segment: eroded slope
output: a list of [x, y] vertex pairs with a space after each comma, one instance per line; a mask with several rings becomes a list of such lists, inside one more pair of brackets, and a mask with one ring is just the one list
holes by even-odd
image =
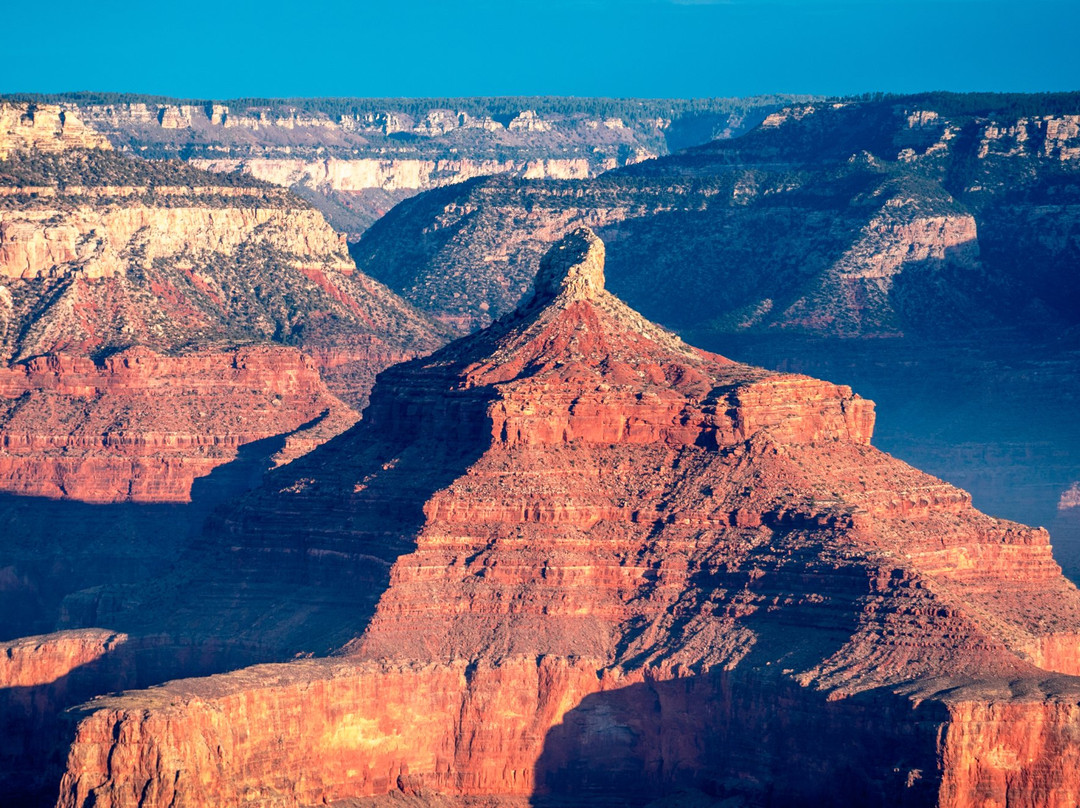
[[732, 796], [750, 804], [1067, 805], [1077, 799], [1080, 596], [1053, 561], [1046, 533], [975, 512], [967, 495], [869, 447], [873, 406], [842, 387], [804, 377], [761, 371], [694, 349], [645, 320], [603, 290], [603, 246], [589, 231], [575, 231], [547, 255], [530, 302], [477, 335], [383, 374], [364, 423], [275, 475], [222, 523], [236, 567], [261, 580], [286, 566], [329, 583], [340, 566], [368, 573], [341, 577], [379, 597], [373, 618], [356, 609], [351, 640], [337, 658], [263, 667], [97, 702], [83, 709], [59, 797], [61, 806], [208, 804], [298, 805], [409, 795], [421, 803], [484, 797], [494, 804], [582, 801], [636, 805], [692, 788], [717, 803]]

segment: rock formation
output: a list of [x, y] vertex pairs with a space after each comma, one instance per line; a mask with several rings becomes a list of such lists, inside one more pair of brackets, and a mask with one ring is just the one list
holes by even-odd
[[[51, 649], [83, 646], [58, 629], [99, 625], [96, 616], [130, 604], [132, 589], [159, 579], [194, 590], [204, 581], [183, 579], [193, 539], [217, 506], [254, 486], [267, 469], [303, 454], [355, 423], [378, 370], [441, 345], [441, 331], [381, 285], [356, 272], [342, 240], [310, 205], [286, 191], [249, 178], [216, 176], [175, 161], [150, 161], [118, 154], [99, 136], [80, 127], [69, 109], [0, 104], [0, 395], [0, 642], [49, 633], [50, 638], [32, 646], [48, 672]], [[41, 743], [0, 749], [0, 793], [11, 794], [12, 777], [58, 736], [60, 710], [93, 694], [281, 657], [273, 648], [185, 634], [182, 625], [160, 619], [161, 607], [151, 624], [134, 622], [123, 653], [55, 673], [60, 684], [1, 681], [0, 721], [41, 728]], [[30, 795], [55, 772], [19, 787]], [[161, 605], [165, 585], [147, 599]]]
[[[545, 245], [579, 224], [594, 227], [612, 244], [611, 287], [653, 318], [679, 330], [705, 335], [794, 331], [824, 336], [949, 335], [1015, 323], [1023, 311], [1043, 310], [1062, 324], [1075, 324], [1076, 300], [1068, 269], [1072, 254], [1068, 235], [1075, 224], [1078, 137], [1071, 113], [1011, 118], [989, 102], [986, 109], [965, 109], [959, 97], [932, 95], [791, 109], [741, 138], [718, 141], [580, 182], [525, 182], [494, 178], [419, 198], [397, 208], [370, 230], [353, 251], [360, 266], [420, 307], [467, 332], [512, 309], [527, 291]], [[1078, 106], [1074, 96], [1065, 95], [1059, 104]], [[1024, 100], [1002, 96], [1001, 107]]]
[[1078, 95], [928, 95], [791, 108], [750, 133], [585, 180], [526, 182], [495, 177], [420, 195], [392, 210], [351, 247], [358, 266], [461, 334], [485, 326], [526, 297], [545, 246], [580, 224], [591, 226], [608, 243], [608, 287], [645, 315], [705, 348], [776, 369], [793, 370], [851, 385], [878, 401], [884, 412], [875, 445], [972, 492], [978, 507], [997, 515], [1048, 527], [1057, 520], [1057, 495], [1080, 475], [1080, 436], [1072, 403], [1080, 396], [1080, 305], [1075, 268], [1080, 185], [1072, 120], [1080, 111]]
[[255, 103], [213, 102], [202, 105], [145, 97], [119, 96], [114, 103], [98, 94], [74, 93], [62, 98], [64, 109], [71, 109], [121, 149], [132, 149], [145, 156], [181, 158], [214, 171], [240, 171], [292, 189], [311, 200], [338, 230], [354, 238], [397, 203], [421, 191], [495, 173], [530, 178], [581, 178], [718, 137], [737, 136], [786, 103], [813, 100], [807, 96], [764, 96], [744, 99], [638, 100], [541, 98], [441, 99], [321, 99], [267, 100]]
[[382, 374], [363, 422], [280, 471], [221, 520], [209, 540], [249, 586], [276, 575], [337, 587], [354, 600], [364, 588], [375, 608], [339, 615], [354, 636], [335, 657], [264, 666], [94, 701], [78, 711], [58, 804], [64, 808], [193, 805], [423, 804], [644, 804], [659, 798], [666, 804], [830, 805], [1065, 806], [1080, 800], [1080, 595], [1053, 561], [1046, 532], [980, 514], [966, 494], [870, 447], [874, 406], [840, 385], [748, 367], [696, 349], [647, 321], [604, 290], [603, 244], [588, 230], [576, 230], [546, 255], [530, 299], [486, 330]]
[[105, 149], [111, 148], [107, 138], [95, 131], [86, 127], [73, 111], [54, 104], [15, 104], [0, 102], [0, 160], [5, 159], [14, 152], [31, 148], [43, 151], [62, 151], [72, 148]]
[[[439, 345], [442, 334], [377, 282], [357, 273], [342, 240], [315, 209], [286, 192], [245, 178], [223, 178], [176, 163], [152, 163], [102, 150], [87, 150], [63, 137], [46, 150], [27, 140], [0, 166], [0, 272], [0, 358], [14, 363], [0, 373], [0, 491], [92, 501], [187, 501], [193, 479], [232, 459], [239, 445], [290, 432], [320, 418], [321, 428], [295, 437], [286, 451], [289, 458], [353, 423], [378, 370]], [[324, 381], [356, 410], [352, 412], [324, 386]], [[44, 114], [26, 106], [23, 115]]]
[[206, 352], [168, 358], [141, 347], [113, 354], [99, 365], [87, 358], [64, 355], [43, 356], [0, 371], [0, 491], [35, 496], [74, 498], [86, 502], [188, 502], [193, 480], [234, 459], [241, 445], [290, 432], [316, 420], [336, 421], [339, 432], [356, 420], [356, 415], [326, 389], [312, 360], [295, 349], [262, 345], [226, 353]]

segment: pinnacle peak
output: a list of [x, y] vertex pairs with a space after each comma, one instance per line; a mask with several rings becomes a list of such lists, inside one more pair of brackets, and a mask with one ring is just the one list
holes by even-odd
[[604, 290], [604, 273], [605, 249], [603, 241], [588, 227], [579, 227], [567, 234], [547, 252], [541, 261], [539, 271], [534, 282], [535, 298], [546, 302], [556, 297], [565, 296], [571, 299], [594, 299]]

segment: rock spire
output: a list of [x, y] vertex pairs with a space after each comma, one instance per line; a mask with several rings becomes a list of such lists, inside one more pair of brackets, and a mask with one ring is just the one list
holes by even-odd
[[595, 299], [604, 289], [605, 246], [589, 227], [581, 227], [572, 231], [548, 251], [541, 261], [540, 268], [535, 280], [535, 301], [545, 303], [556, 297], [565, 296], [571, 299]]

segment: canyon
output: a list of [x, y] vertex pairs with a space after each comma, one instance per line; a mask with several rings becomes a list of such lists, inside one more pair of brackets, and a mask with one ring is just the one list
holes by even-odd
[[773, 98], [628, 104], [595, 99], [307, 100], [223, 103], [74, 94], [0, 104], [0, 615], [0, 789], [15, 806], [119, 806], [662, 805], [1076, 805], [1079, 605], [1080, 551], [1076, 223], [1080, 112], [1070, 95], [965, 97], [943, 94], [836, 101]]
[[[422, 194], [397, 206], [350, 247], [358, 266], [461, 335], [485, 326], [525, 298], [545, 246], [579, 224], [593, 227], [608, 245], [608, 286], [643, 314], [707, 349], [776, 369], [803, 372], [855, 387], [882, 404], [875, 445], [972, 492], [979, 507], [1000, 516], [1048, 526], [1058, 523], [1058, 498], [1080, 475], [1080, 437], [1072, 411], [1080, 391], [1080, 301], [1077, 291], [1080, 108], [1074, 94], [1034, 96], [932, 94], [795, 106], [771, 115], [754, 131], [579, 181], [525, 181], [496, 176]], [[1075, 558], [1075, 532], [1055, 532], [1056, 549]]]
[[[610, 242], [612, 288], [670, 327], [710, 339], [733, 334], [784, 332], [849, 337], [961, 335], [980, 328], [1015, 325], [1017, 316], [1042, 317], [1044, 330], [1076, 326], [1070, 262], [1074, 249], [1080, 113], [1012, 118], [987, 106], [968, 110], [958, 96], [928, 94], [873, 102], [851, 102], [799, 107], [769, 116], [759, 128], [737, 139], [716, 141], [579, 182], [525, 181], [495, 176], [416, 197], [384, 217], [351, 249], [360, 269], [384, 281], [415, 304], [466, 332], [486, 325], [524, 298], [546, 244], [578, 225], [594, 227]], [[1008, 291], [1012, 305], [1004, 312], [1000, 299]], [[645, 260], [659, 255], [660, 266]]]
[[[88, 149], [82, 139], [61, 148], [18, 150], [26, 139], [22, 117], [8, 105], [2, 117], [8, 127], [0, 140], [12, 148], [0, 181], [7, 193], [0, 197], [0, 357], [10, 362], [0, 394], [1, 490], [45, 496], [74, 496], [85, 501], [187, 501], [192, 479], [229, 460], [241, 444], [295, 431], [300, 425], [323, 417], [323, 432], [334, 423], [339, 430], [355, 420], [379, 369], [435, 347], [444, 339], [437, 328], [378, 283], [356, 272], [341, 239], [314, 208], [286, 192], [256, 181], [228, 180], [178, 164], [154, 164], [115, 154], [104, 141]], [[64, 131], [81, 131], [73, 114], [37, 105], [32, 119], [49, 122], [66, 115]]]
[[196, 166], [218, 172], [240, 172], [290, 188], [313, 203], [338, 231], [354, 239], [397, 203], [418, 192], [492, 174], [534, 178], [580, 179], [715, 138], [738, 136], [787, 103], [808, 100], [809, 96], [763, 96], [743, 99], [657, 100], [534, 98], [366, 99], [246, 99], [198, 102], [122, 94], [73, 93], [16, 100], [51, 103], [71, 112], [115, 146], [149, 158], [180, 158]]
[[[278, 471], [216, 520], [207, 541], [232, 565], [228, 577], [340, 585], [355, 600], [363, 589], [370, 607], [294, 619], [350, 638], [332, 656], [259, 666], [94, 700], [75, 711], [59, 806], [489, 804], [728, 804], [1071, 805], [1077, 800], [1080, 596], [1052, 558], [1047, 532], [980, 514], [966, 493], [870, 447], [874, 406], [842, 385], [750, 367], [691, 347], [633, 311], [604, 289], [604, 245], [591, 231], [577, 228], [546, 253], [531, 298], [489, 328], [382, 373], [362, 422]], [[286, 642], [292, 651], [318, 652], [302, 631]], [[189, 614], [208, 621], [217, 604], [195, 604]], [[100, 618], [122, 621], [123, 606]]]
[[[256, 484], [265, 470], [296, 458], [357, 422], [377, 373], [390, 364], [427, 352], [446, 341], [442, 329], [380, 284], [356, 271], [342, 238], [311, 205], [286, 191], [248, 177], [223, 177], [173, 161], [152, 162], [124, 155], [58, 105], [0, 105], [0, 367], [0, 532], [6, 537], [0, 556], [0, 641], [47, 634], [93, 616], [100, 587], [153, 579], [182, 560], [215, 508]], [[145, 663], [160, 676], [219, 671], [236, 655], [224, 652], [192, 668]], [[167, 659], [180, 632], [173, 632], [146, 652]], [[259, 653], [239, 656], [246, 663], [266, 658]]]

